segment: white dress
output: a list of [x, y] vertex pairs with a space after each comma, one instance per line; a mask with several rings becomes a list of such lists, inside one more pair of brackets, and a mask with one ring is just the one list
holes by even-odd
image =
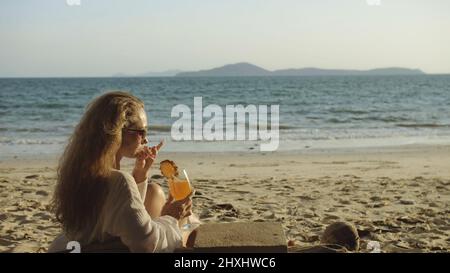
[[104, 206], [96, 225], [93, 229], [85, 230], [79, 232], [70, 240], [62, 234], [56, 238], [49, 248], [48, 252], [54, 252], [66, 250], [68, 241], [77, 241], [87, 244], [94, 242], [104, 242], [114, 237], [119, 237], [124, 244], [129, 248], [131, 252], [172, 252], [177, 248], [182, 247], [182, 235], [176, 219], [167, 215], [152, 219], [146, 210], [144, 204], [147, 188], [147, 182], [136, 183], [134, 179], [129, 173], [118, 170], [114, 170], [108, 182], [109, 190]]

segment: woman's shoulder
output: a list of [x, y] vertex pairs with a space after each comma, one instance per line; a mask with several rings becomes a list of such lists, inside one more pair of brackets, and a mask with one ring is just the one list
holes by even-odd
[[121, 170], [113, 169], [111, 173], [110, 179], [113, 180], [125, 182], [134, 182], [134, 179], [132, 175], [125, 171]]
[[119, 170], [114, 169], [111, 173], [109, 179], [110, 185], [111, 183], [113, 187], [126, 188], [129, 190], [133, 190], [136, 184], [134, 179], [132, 175], [125, 171]]

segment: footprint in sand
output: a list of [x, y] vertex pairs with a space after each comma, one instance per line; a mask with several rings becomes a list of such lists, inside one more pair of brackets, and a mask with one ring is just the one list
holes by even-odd
[[305, 212], [307, 213], [303, 213], [302, 215], [303, 217], [308, 219], [310, 218], [314, 218], [318, 216], [317, 214], [313, 213]]
[[402, 199], [400, 200], [400, 204], [405, 205], [413, 205], [416, 203], [412, 200]]
[[201, 219], [210, 218], [214, 216], [208, 209], [203, 210], [200, 214], [200, 217]]
[[352, 203], [348, 200], [342, 199], [339, 199], [338, 202], [343, 205], [349, 205]]
[[317, 199], [318, 198], [310, 195], [297, 195], [293, 197], [298, 198], [304, 201], [312, 201]]
[[379, 202], [383, 200], [384, 199], [378, 196], [373, 196], [369, 198], [371, 199], [370, 200], [374, 202]]
[[49, 195], [49, 193], [45, 191], [41, 190], [37, 191], [36, 191], [35, 195], [36, 193], [36, 195], [47, 196]]
[[9, 246], [13, 244], [15, 243], [12, 241], [11, 241], [4, 239], [0, 238], [0, 246]]
[[246, 194], [251, 193], [249, 191], [235, 190], [229, 190], [226, 192], [241, 194]]
[[6, 214], [0, 214], [0, 221], [5, 221], [8, 217], [8, 215]]
[[354, 186], [344, 186], [344, 187], [339, 190], [346, 193], [348, 193], [353, 191], [358, 188]]
[[35, 214], [32, 216], [37, 217], [43, 220], [51, 220], [52, 218], [49, 214], [42, 212], [40, 212]]
[[207, 179], [197, 179], [194, 181], [199, 182], [209, 182], [214, 184], [217, 183], [217, 182], [214, 183], [214, 182]]

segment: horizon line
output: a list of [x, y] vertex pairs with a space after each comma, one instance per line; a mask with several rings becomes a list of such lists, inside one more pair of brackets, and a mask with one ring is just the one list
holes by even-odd
[[[364, 72], [380, 69], [389, 69], [396, 68], [414, 70], [418, 70], [426, 75], [448, 75], [450, 72], [427, 73], [422, 68], [413, 68], [397, 66], [374, 67], [366, 69], [344, 68], [322, 68], [314, 66], [308, 66], [297, 68], [292, 67], [286, 68], [272, 69], [270, 70], [255, 64], [248, 62], [242, 61], [240, 62], [235, 62], [226, 64], [219, 66], [215, 66], [211, 68], [206, 68], [195, 70], [167, 69], [160, 71], [143, 72], [136, 74], [129, 74], [125, 72], [117, 72], [106, 75], [96, 75], [92, 76], [80, 75], [54, 76], [44, 75], [46, 76], [0, 76], [0, 79], [17, 78], [162, 78], [175, 77], [179, 74], [186, 73], [195, 73], [224, 67], [226, 66], [242, 64], [248, 64], [265, 70], [269, 72], [275, 72], [281, 70], [296, 70], [307, 69], [330, 70], [355, 71]], [[253, 77], [296, 77], [296, 75], [256, 75]], [[349, 74], [347, 75], [298, 75], [300, 77], [307, 76], [307, 77], [322, 76], [366, 76], [364, 75], [353, 75]], [[144, 75], [147, 74], [164, 74], [171, 71], [177, 71], [177, 73], [173, 75]], [[226, 76], [200, 76], [203, 77], [228, 77]], [[397, 74], [388, 74], [393, 76]], [[241, 76], [245, 78], [250, 76]], [[234, 77], [240, 77], [239, 75]]]
[[408, 74], [401, 74], [379, 75], [325, 75], [266, 75], [244, 76], [190, 76], [186, 77], [173, 75], [174, 76], [139, 76], [135, 75], [125, 76], [66, 76], [8, 76], [6, 77], [0, 76], [0, 79], [62, 79], [91, 78], [218, 78], [249, 77], [346, 77], [350, 76], [361, 77], [399, 76], [429, 76], [450, 75], [450, 73], [427, 73], [423, 72], [425, 73], [420, 75]]

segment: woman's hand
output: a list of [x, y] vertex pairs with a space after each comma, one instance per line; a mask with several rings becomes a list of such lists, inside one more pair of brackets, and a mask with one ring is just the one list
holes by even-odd
[[190, 194], [190, 195], [183, 199], [176, 201], [175, 201], [170, 193], [167, 201], [163, 207], [161, 212], [161, 216], [165, 215], [169, 215], [173, 217], [178, 220], [179, 223], [184, 219], [192, 214], [192, 197], [194, 194], [194, 192]]
[[148, 174], [149, 170], [153, 163], [156, 158], [156, 156], [163, 144], [163, 140], [157, 145], [152, 147], [144, 146], [143, 147], [137, 154], [135, 165], [132, 174], [136, 182], [141, 182], [148, 179]]

